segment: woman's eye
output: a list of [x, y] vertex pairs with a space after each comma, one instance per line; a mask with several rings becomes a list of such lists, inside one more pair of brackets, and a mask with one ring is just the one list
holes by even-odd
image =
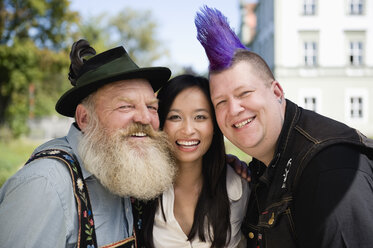
[[203, 115], [198, 115], [194, 118], [197, 120], [206, 120], [207, 118], [207, 116]]
[[181, 117], [177, 115], [172, 115], [168, 117], [167, 120], [177, 120], [181, 119]]

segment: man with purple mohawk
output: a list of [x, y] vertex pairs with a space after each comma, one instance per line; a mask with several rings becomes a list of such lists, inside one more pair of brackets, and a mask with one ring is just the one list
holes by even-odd
[[211, 97], [214, 107], [218, 124], [224, 134], [231, 142], [253, 158], [249, 166], [252, 174], [252, 191], [247, 213], [243, 225], [242, 230], [248, 241], [248, 247], [313, 247], [372, 247], [373, 241], [373, 160], [373, 140], [367, 138], [359, 132], [343, 124], [308, 110], [303, 109], [284, 97], [284, 92], [280, 84], [274, 77], [266, 62], [258, 55], [246, 49], [232, 30], [221, 12], [204, 6], [197, 15], [195, 21], [198, 33], [197, 37], [203, 46], [210, 61], [209, 72]]

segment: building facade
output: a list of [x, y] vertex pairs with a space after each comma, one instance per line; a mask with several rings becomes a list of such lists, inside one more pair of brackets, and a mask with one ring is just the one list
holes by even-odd
[[[261, 55], [268, 63], [284, 90], [286, 97], [301, 106], [342, 122], [359, 130], [369, 137], [373, 137], [373, 0], [330, 0], [326, 1], [316, 0], [259, 0], [255, 9], [257, 23], [255, 35], [246, 45], [253, 51]], [[242, 37], [245, 37], [245, 22], [243, 21]], [[241, 10], [245, 5], [242, 0]], [[242, 11], [244, 17], [246, 11]]]

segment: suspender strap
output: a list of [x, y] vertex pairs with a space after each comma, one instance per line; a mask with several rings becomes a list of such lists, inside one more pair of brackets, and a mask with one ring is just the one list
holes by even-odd
[[132, 236], [128, 238], [111, 244], [105, 246], [99, 247], [102, 248], [137, 248], [136, 237], [134, 234], [133, 236]]
[[78, 228], [78, 238], [77, 247], [79, 248], [92, 247], [97, 247], [97, 241], [95, 231], [92, 208], [89, 197], [88, 190], [83, 177], [81, 169], [77, 160], [73, 156], [66, 152], [62, 150], [56, 149], [48, 149], [35, 154], [25, 163], [27, 164], [34, 160], [42, 158], [50, 158], [57, 159], [63, 162], [69, 170], [72, 180], [73, 190], [77, 207], [79, 227]]

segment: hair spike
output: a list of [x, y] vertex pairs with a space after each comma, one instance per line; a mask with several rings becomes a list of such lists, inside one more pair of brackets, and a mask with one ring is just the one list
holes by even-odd
[[230, 27], [227, 19], [219, 10], [210, 8], [205, 5], [200, 9], [200, 13], [197, 12], [195, 19], [195, 23], [197, 30], [197, 38], [200, 42], [204, 48], [210, 63], [209, 68], [210, 71], [222, 70], [228, 68], [231, 64], [234, 54], [237, 49], [247, 49], [241, 42], [240, 40], [234, 32]]

